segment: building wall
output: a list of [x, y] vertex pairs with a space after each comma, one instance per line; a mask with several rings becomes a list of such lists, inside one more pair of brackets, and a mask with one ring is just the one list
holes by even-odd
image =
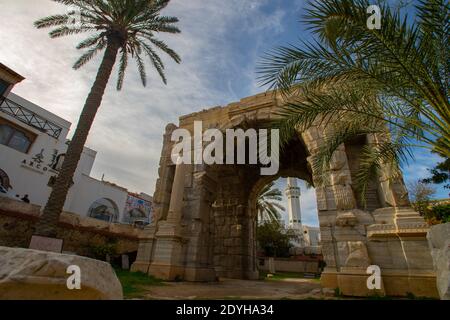
[[319, 227], [315, 227], [304, 225], [301, 226], [301, 228], [291, 228], [291, 230], [295, 231], [295, 234], [298, 235], [298, 239], [293, 239], [292, 238], [291, 243], [294, 247], [301, 248], [312, 247], [316, 247], [320, 246], [320, 229]]
[[[54, 150], [65, 150], [65, 138], [67, 135], [70, 127], [70, 123], [54, 115], [49, 114], [39, 107], [11, 93], [8, 96], [9, 99], [59, 125], [63, 129], [58, 140], [30, 126], [26, 125], [14, 118], [0, 111], [0, 117], [36, 135], [35, 140], [26, 154], [9, 147], [0, 144], [0, 169], [6, 172], [10, 179], [10, 183], [12, 187], [11, 193], [21, 195], [28, 194], [32, 202], [41, 205], [47, 199], [51, 189], [47, 185], [50, 177], [57, 173], [50, 169], [50, 163]], [[43, 162], [39, 163], [32, 159], [38, 154], [43, 150], [44, 157]]]
[[[124, 223], [131, 224], [137, 222], [139, 223], [150, 224], [152, 220], [152, 215], [153, 211], [152, 204], [152, 197], [146, 194], [142, 193], [140, 194], [128, 194], [122, 215], [120, 221]], [[135, 212], [139, 214], [139, 216], [134, 216]]]
[[78, 213], [81, 215], [87, 215], [90, 206], [98, 199], [105, 198], [113, 202], [117, 206], [118, 212], [117, 221], [122, 221], [123, 209], [125, 205], [128, 193], [127, 190], [122, 188], [113, 186], [105, 182], [97, 180], [84, 174], [78, 177], [78, 182], [74, 184], [69, 193], [68, 201], [66, 201], [66, 211], [71, 212]]
[[[139, 238], [142, 234], [143, 230], [127, 225], [111, 224], [106, 222], [90, 218], [63, 212], [60, 217], [60, 219], [57, 229], [57, 237], [64, 239], [63, 251], [72, 252], [81, 255], [95, 257], [95, 248], [105, 248], [112, 245], [117, 254], [133, 253], [137, 251]], [[27, 248], [33, 233], [33, 227], [38, 220], [40, 212], [40, 206], [27, 204], [23, 202], [0, 197], [0, 246], [17, 247]]]
[[303, 229], [308, 232], [304, 234], [305, 239], [306, 238], [308, 246], [319, 246], [320, 244], [320, 228], [316, 227], [304, 226]]
[[[63, 154], [67, 151], [66, 140], [71, 123], [10, 92], [7, 98], [12, 101], [56, 124], [62, 128], [59, 138], [55, 138], [29, 125], [25, 124], [4, 112], [0, 112], [0, 117], [18, 126], [35, 135], [35, 139], [27, 153], [23, 153], [4, 145], [0, 144], [0, 168], [8, 175], [12, 189], [9, 193], [13, 196], [17, 194], [21, 197], [27, 193], [32, 204], [44, 206], [52, 190], [48, 185], [50, 178], [57, 175], [57, 171], [50, 168], [54, 153]], [[123, 211], [128, 193], [126, 189], [89, 177], [96, 157], [96, 151], [85, 147], [74, 176], [74, 184], [70, 190], [64, 207], [65, 211], [76, 213], [82, 216], [86, 216], [91, 205], [97, 200], [103, 198], [111, 200], [118, 207], [118, 221], [121, 221]], [[37, 160], [36, 155], [42, 155], [42, 160]]]
[[[319, 261], [305, 261], [293, 260], [278, 258], [274, 258], [274, 264], [275, 272], [289, 272], [308, 273], [320, 274], [319, 265]], [[266, 272], [270, 271], [269, 260], [268, 256], [263, 258], [258, 258], [258, 269], [262, 271], [266, 271]]]

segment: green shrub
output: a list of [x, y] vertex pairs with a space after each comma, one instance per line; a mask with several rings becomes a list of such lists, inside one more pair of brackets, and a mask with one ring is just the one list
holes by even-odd
[[90, 245], [88, 249], [91, 257], [95, 258], [96, 259], [106, 261], [106, 257], [109, 255], [111, 257], [117, 255], [117, 247], [116, 243], [105, 243], [107, 244], [95, 245]]
[[442, 221], [443, 223], [450, 222], [450, 204], [439, 204], [441, 205], [436, 205], [431, 208], [432, 217], [433, 216], [437, 218], [437, 219]]
[[292, 246], [290, 242], [294, 237], [292, 230], [285, 230], [278, 221], [268, 221], [264, 223], [257, 226], [257, 240], [260, 248], [264, 251], [264, 255], [268, 257], [290, 257], [289, 250]]
[[424, 215], [428, 223], [432, 225], [450, 222], [450, 203], [446, 203], [444, 204], [440, 204], [428, 207]]
[[119, 268], [114, 268], [117, 276], [122, 285], [124, 295], [125, 299], [140, 298], [145, 298], [145, 294], [148, 292], [148, 286], [160, 286], [164, 285], [162, 280], [146, 274], [141, 272], [133, 272]]

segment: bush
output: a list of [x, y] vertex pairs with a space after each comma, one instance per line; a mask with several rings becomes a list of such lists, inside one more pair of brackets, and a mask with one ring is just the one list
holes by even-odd
[[450, 203], [436, 200], [433, 201], [426, 197], [423, 197], [419, 199], [416, 198], [416, 201], [411, 203], [412, 206], [415, 211], [419, 212], [420, 215], [423, 216], [429, 225], [433, 225], [450, 222]]
[[93, 245], [89, 246], [89, 250], [90, 256], [96, 259], [106, 261], [106, 257], [109, 255], [111, 257], [117, 255], [117, 247], [116, 243], [105, 243], [107, 244], [97, 245]]
[[261, 249], [264, 250], [265, 256], [270, 257], [290, 257], [289, 250], [292, 246], [290, 241], [293, 237], [289, 230], [285, 230], [277, 221], [270, 221], [260, 225], [257, 228], [257, 240]]
[[431, 218], [434, 218], [442, 223], [450, 222], [450, 204], [439, 204], [441, 205], [436, 205], [432, 207], [431, 208], [429, 214]]

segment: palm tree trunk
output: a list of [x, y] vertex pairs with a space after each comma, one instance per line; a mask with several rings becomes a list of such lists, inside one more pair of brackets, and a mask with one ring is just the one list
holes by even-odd
[[35, 234], [48, 237], [55, 237], [57, 232], [57, 226], [59, 218], [64, 206], [69, 189], [72, 183], [74, 174], [81, 156], [83, 149], [96, 114], [101, 104], [104, 93], [113, 69], [120, 46], [118, 41], [113, 38], [110, 38], [101, 64], [98, 71], [95, 81], [87, 98], [78, 122], [76, 130], [67, 151], [60, 171], [57, 177], [51, 193], [42, 215], [36, 225]]

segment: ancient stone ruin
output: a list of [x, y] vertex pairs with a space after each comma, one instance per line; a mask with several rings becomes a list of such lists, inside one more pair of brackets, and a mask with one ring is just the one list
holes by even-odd
[[265, 93], [243, 99], [224, 107], [218, 107], [181, 117], [179, 125], [169, 124], [165, 132], [158, 179], [154, 196], [155, 218], [152, 224], [147, 227], [140, 241], [137, 259], [131, 268], [165, 279], [183, 279], [189, 281], [213, 281], [218, 277], [253, 279], [258, 277], [255, 234], [256, 224], [256, 198], [260, 190], [268, 183], [281, 177], [294, 177], [305, 180], [315, 186], [321, 234], [321, 244], [326, 266], [321, 278], [322, 287], [339, 289], [343, 294], [361, 296], [373, 294], [366, 283], [369, 276], [366, 272], [369, 265], [377, 265], [381, 268], [382, 288], [377, 293], [393, 295], [437, 296], [435, 275], [426, 237], [428, 227], [421, 216], [410, 207], [403, 179], [388, 180], [388, 168], [380, 170], [377, 178], [372, 180], [367, 195], [366, 206], [362, 207], [352, 182], [359, 165], [359, 154], [364, 145], [372, 141], [370, 136], [341, 146], [335, 154], [328, 172], [329, 181], [323, 185], [317, 185], [317, 174], [311, 170], [311, 156], [318, 152], [331, 127], [316, 125], [298, 134], [280, 154], [280, 169], [277, 176], [261, 176], [258, 165], [174, 165], [171, 159], [172, 142], [171, 135], [176, 128], [184, 128], [192, 132], [194, 121], [203, 121], [203, 128], [217, 128], [222, 130], [230, 128], [258, 128], [273, 117], [283, 98], [272, 93]]

